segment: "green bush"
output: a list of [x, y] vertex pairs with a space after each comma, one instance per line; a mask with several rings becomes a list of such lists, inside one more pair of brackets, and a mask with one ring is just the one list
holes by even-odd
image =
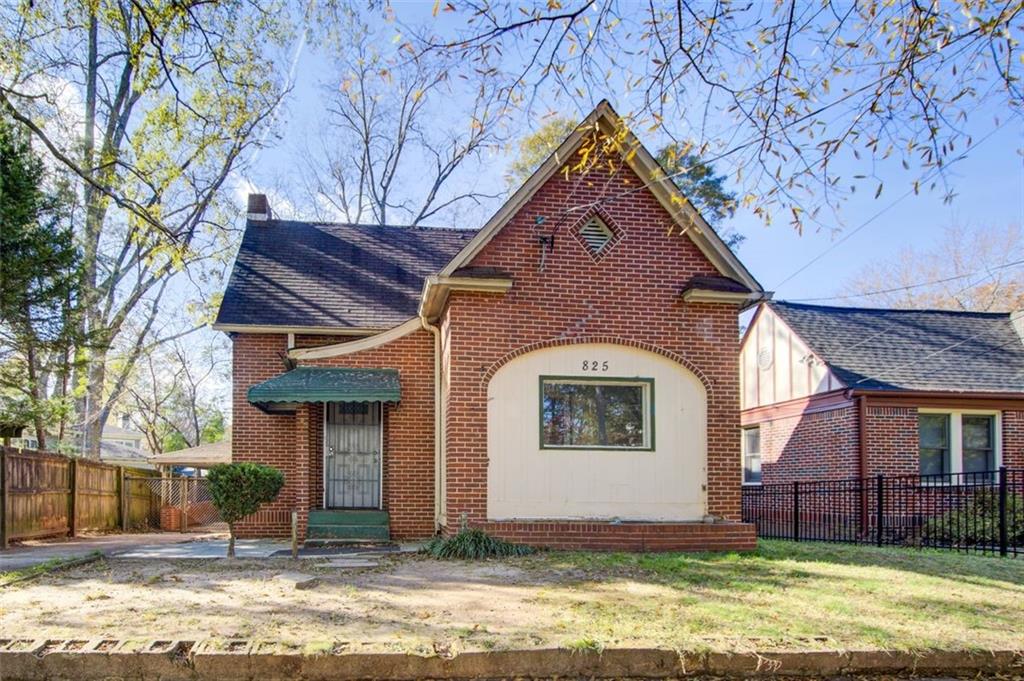
[[220, 464], [210, 468], [208, 477], [212, 501], [223, 521], [228, 524], [230, 534], [228, 550], [228, 557], [234, 557], [235, 537], [234, 524], [243, 518], [256, 512], [262, 504], [272, 501], [277, 497], [284, 484], [284, 476], [280, 471], [272, 467], [254, 463], [244, 462], [242, 463]]
[[423, 549], [426, 553], [437, 559], [458, 559], [473, 560], [485, 558], [527, 555], [534, 552], [533, 547], [508, 542], [492, 537], [480, 529], [469, 529], [463, 528], [458, 534], [448, 537], [436, 537]]
[[[927, 521], [923, 526], [922, 537], [931, 542], [959, 545], [997, 545], [1000, 538], [999, 513], [999, 495], [997, 490], [982, 489], [975, 492], [962, 506], [948, 511]], [[1007, 532], [1008, 542], [1012, 545], [1024, 545], [1024, 496], [1009, 493], [1007, 500]]]

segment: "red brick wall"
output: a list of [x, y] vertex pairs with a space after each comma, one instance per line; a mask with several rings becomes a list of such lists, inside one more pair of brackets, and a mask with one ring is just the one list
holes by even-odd
[[239, 524], [238, 531], [241, 536], [274, 536], [285, 537], [290, 535], [290, 514], [297, 502], [299, 486], [305, 478], [305, 462], [298, 462], [295, 455], [295, 417], [290, 415], [268, 415], [249, 404], [246, 394], [249, 387], [283, 372], [285, 368], [280, 356], [286, 349], [287, 339], [286, 335], [263, 334], [237, 334], [233, 340], [233, 386], [232, 451], [233, 461], [250, 461], [270, 465], [281, 470], [285, 477], [285, 485], [277, 499], [264, 507], [255, 515]]
[[[839, 409], [761, 422], [761, 450], [765, 484], [799, 480], [851, 478], [859, 476], [857, 410], [855, 406]], [[867, 475], [915, 475], [919, 473], [918, 436], [918, 408], [914, 406], [872, 406], [867, 408]], [[1024, 468], [1024, 411], [1004, 410], [1002, 414], [1002, 464], [1012, 468]]]
[[642, 183], [634, 173], [625, 167], [610, 181], [598, 171], [582, 182], [556, 174], [471, 263], [475, 266], [499, 268], [514, 278], [514, 287], [505, 295], [454, 293], [447, 309], [452, 360], [447, 426], [447, 518], [453, 526], [463, 511], [476, 523], [486, 520], [487, 458], [487, 411], [485, 374], [502, 357], [520, 347], [553, 339], [613, 337], [647, 344], [678, 355], [703, 375], [708, 387], [708, 512], [731, 519], [739, 519], [740, 485], [737, 309], [727, 304], [684, 304], [679, 293], [690, 276], [717, 274], [713, 266], [687, 236], [669, 232], [674, 220], [646, 190], [607, 204], [603, 214], [623, 234], [598, 263], [571, 233], [577, 222], [571, 218], [557, 228], [553, 250], [547, 254], [544, 271], [539, 270], [541, 250], [534, 234], [536, 216], [545, 216], [544, 229], [555, 228], [566, 205], [582, 204]]
[[867, 469], [869, 475], [913, 475], [920, 473], [918, 447], [918, 416], [917, 407], [871, 406], [870, 399], [867, 408], [866, 430], [867, 440]]
[[[275, 466], [285, 474], [285, 486], [277, 500], [240, 525], [240, 536], [289, 536], [291, 510], [321, 508], [323, 495], [322, 442], [323, 411], [321, 405], [306, 405], [294, 415], [267, 415], [247, 402], [247, 388], [286, 370], [279, 354], [286, 350], [287, 336], [266, 334], [237, 334], [233, 346], [233, 453], [235, 461], [253, 461]], [[345, 356], [304, 362], [308, 365], [398, 369], [403, 393], [401, 403], [384, 405], [384, 506], [389, 512], [393, 539], [423, 538], [434, 533], [433, 336], [424, 329], [379, 348]], [[331, 337], [298, 337], [295, 344], [300, 347], [335, 342]], [[304, 537], [307, 515], [300, 512], [300, 532]]]
[[847, 407], [768, 421], [761, 424], [760, 440], [763, 480], [764, 484], [801, 480], [853, 478], [859, 476], [858, 447], [858, 418], [856, 406]]
[[1003, 465], [1012, 468], [1024, 469], [1024, 411], [1007, 411], [1002, 412], [1002, 437]]

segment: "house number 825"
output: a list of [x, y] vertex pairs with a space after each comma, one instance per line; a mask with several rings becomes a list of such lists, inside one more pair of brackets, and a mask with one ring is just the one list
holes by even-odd
[[596, 360], [590, 361], [585, 359], [582, 363], [582, 370], [594, 372], [600, 371], [604, 372], [609, 370], [609, 361], [600, 361]]

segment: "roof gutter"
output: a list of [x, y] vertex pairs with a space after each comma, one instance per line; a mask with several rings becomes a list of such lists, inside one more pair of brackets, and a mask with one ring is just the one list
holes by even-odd
[[425, 278], [419, 309], [419, 316], [427, 322], [434, 321], [438, 318], [451, 292], [506, 293], [512, 286], [514, 281], [510, 278], [499, 278], [463, 277], [439, 275], [432, 275]]
[[852, 398], [861, 396], [903, 398], [967, 400], [974, 399], [1020, 401], [1024, 401], [1024, 392], [969, 391], [932, 391], [878, 389], [848, 388], [844, 391], [848, 398]]

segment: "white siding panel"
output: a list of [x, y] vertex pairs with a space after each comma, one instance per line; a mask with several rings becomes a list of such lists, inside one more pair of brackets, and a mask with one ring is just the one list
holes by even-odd
[[[703, 385], [688, 369], [654, 353], [612, 344], [583, 344], [538, 350], [512, 360], [496, 373], [488, 385], [488, 518], [495, 520], [526, 519], [603, 519], [681, 521], [698, 520], [706, 513], [706, 398]], [[540, 376], [654, 378], [654, 451], [540, 449]], [[609, 362], [608, 372], [582, 372], [583, 360]]]

